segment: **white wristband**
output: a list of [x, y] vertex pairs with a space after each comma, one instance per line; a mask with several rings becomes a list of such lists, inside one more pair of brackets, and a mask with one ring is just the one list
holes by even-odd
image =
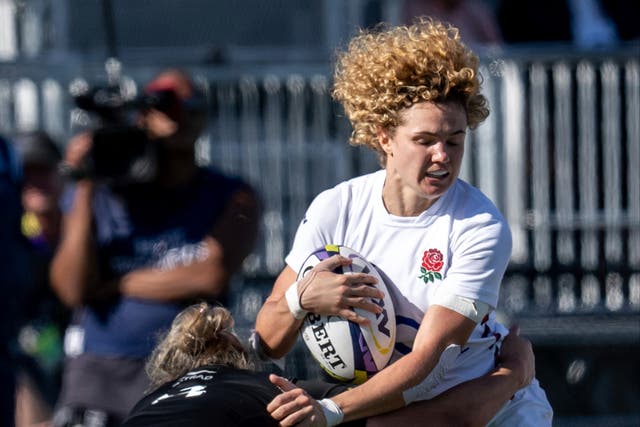
[[340, 407], [336, 403], [330, 399], [323, 399], [318, 402], [322, 408], [325, 418], [327, 427], [332, 427], [337, 425], [341, 423], [344, 418], [344, 414]]
[[294, 317], [294, 318], [299, 320], [304, 318], [308, 312], [301, 307], [300, 300], [298, 293], [298, 282], [296, 281], [289, 287], [285, 293], [285, 297], [290, 311]]

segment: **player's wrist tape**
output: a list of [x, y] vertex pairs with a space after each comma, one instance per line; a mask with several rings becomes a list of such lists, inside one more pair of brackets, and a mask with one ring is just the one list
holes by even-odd
[[330, 399], [323, 399], [318, 401], [318, 402], [322, 408], [325, 418], [327, 427], [332, 427], [337, 425], [341, 423], [344, 418], [344, 414], [340, 407], [336, 403]]
[[285, 293], [285, 297], [290, 311], [296, 320], [303, 319], [307, 315], [308, 311], [302, 308], [300, 302], [300, 298], [298, 292], [298, 282], [296, 281], [289, 287]]

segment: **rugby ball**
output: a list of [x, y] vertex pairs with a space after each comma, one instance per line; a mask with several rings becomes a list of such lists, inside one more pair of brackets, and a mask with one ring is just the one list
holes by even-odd
[[364, 326], [337, 316], [327, 316], [310, 313], [305, 317], [300, 333], [308, 349], [323, 370], [336, 380], [347, 383], [361, 384], [387, 365], [392, 355], [395, 342], [395, 334], [396, 330], [394, 309], [390, 295], [383, 279], [374, 265], [368, 262], [361, 254], [347, 247], [338, 245], [327, 245], [308, 256], [298, 274], [298, 280], [304, 277], [312, 268], [325, 259], [337, 254], [353, 259], [352, 265], [337, 268], [334, 272], [340, 274], [366, 273], [375, 276], [378, 280], [377, 286], [385, 294], [383, 299], [372, 300], [384, 309], [379, 315], [357, 308], [353, 308], [358, 314], [369, 319], [371, 324]]

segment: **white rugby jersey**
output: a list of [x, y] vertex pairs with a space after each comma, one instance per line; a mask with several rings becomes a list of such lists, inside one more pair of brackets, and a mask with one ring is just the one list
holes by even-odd
[[[298, 228], [292, 248], [285, 261], [296, 273], [311, 253], [327, 244], [345, 245], [361, 253], [367, 260], [376, 265], [385, 279], [394, 303], [397, 327], [395, 352], [392, 362], [410, 351], [417, 331], [425, 312], [433, 301], [436, 294], [442, 292], [484, 302], [493, 308], [497, 307], [500, 284], [511, 254], [511, 235], [508, 225], [494, 204], [476, 188], [460, 179], [427, 210], [417, 217], [400, 217], [389, 214], [383, 204], [382, 191], [387, 171], [382, 170], [343, 182], [319, 194], [311, 204]], [[495, 320], [493, 310], [475, 329], [451, 367], [438, 375], [427, 389], [422, 389], [417, 400], [430, 398], [455, 385], [486, 373], [494, 367], [497, 347], [509, 330]]]

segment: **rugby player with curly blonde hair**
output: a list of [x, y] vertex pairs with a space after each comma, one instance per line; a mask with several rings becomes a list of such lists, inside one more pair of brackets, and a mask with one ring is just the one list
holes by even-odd
[[[333, 95], [342, 105], [353, 127], [350, 144], [368, 146], [378, 154], [382, 169], [338, 184], [315, 197], [298, 229], [284, 268], [257, 318], [256, 328], [266, 355], [279, 358], [291, 348], [306, 313], [336, 315], [361, 324], [366, 322], [350, 308], [357, 307], [377, 314], [380, 309], [370, 298], [383, 298], [371, 275], [335, 275], [334, 267], [351, 263], [338, 255], [316, 266], [311, 280], [296, 281], [296, 273], [310, 253], [327, 244], [344, 245], [361, 253], [382, 272], [396, 312], [396, 343], [391, 363], [362, 385], [316, 403], [296, 389], [277, 397], [268, 407], [273, 417], [286, 426], [302, 420], [315, 425], [329, 425], [360, 419], [414, 405], [388, 417], [399, 416], [403, 423], [432, 421], [424, 403], [465, 382], [471, 384], [496, 369], [502, 343], [509, 332], [495, 317], [500, 285], [511, 254], [511, 234], [507, 222], [491, 201], [476, 188], [458, 178], [462, 164], [467, 130], [477, 127], [489, 114], [487, 101], [480, 91], [479, 58], [462, 42], [456, 28], [430, 19], [419, 19], [413, 26], [381, 27], [359, 33], [337, 57]], [[496, 398], [490, 386], [476, 395], [484, 409], [467, 414], [466, 422], [481, 425], [551, 426], [552, 410], [536, 379], [516, 390]], [[460, 409], [471, 409], [464, 400]], [[284, 389], [284, 379], [275, 382]]]
[[425, 102], [440, 103], [455, 101], [464, 108], [468, 128], [475, 129], [489, 114], [487, 100], [480, 92], [480, 79], [478, 73], [479, 58], [460, 41], [457, 29], [434, 21], [421, 19], [411, 27], [392, 27], [385, 31], [383, 24], [374, 32], [364, 32], [352, 39], [346, 52], [339, 54], [334, 77], [334, 98], [341, 103], [353, 128], [350, 144], [368, 146], [379, 154], [382, 166], [385, 166], [387, 154], [380, 145], [378, 135], [380, 129], [391, 131], [401, 124], [403, 111], [415, 104]]

